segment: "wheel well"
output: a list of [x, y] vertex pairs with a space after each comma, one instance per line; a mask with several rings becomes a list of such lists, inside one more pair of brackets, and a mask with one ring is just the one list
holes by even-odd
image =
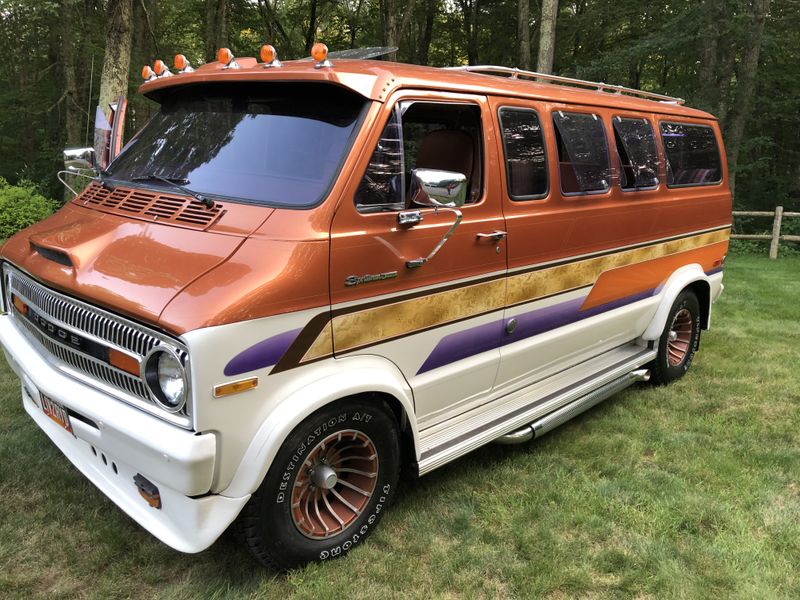
[[699, 301], [701, 317], [701, 329], [708, 329], [710, 313], [710, 285], [705, 281], [699, 280], [690, 284], [686, 289], [690, 290], [695, 294]]
[[355, 395], [351, 397], [373, 402], [378, 401], [383, 401], [391, 410], [395, 417], [400, 435], [401, 451], [401, 468], [415, 470], [416, 468], [416, 452], [413, 434], [409, 421], [409, 417], [400, 401], [392, 395], [384, 392], [370, 392]]

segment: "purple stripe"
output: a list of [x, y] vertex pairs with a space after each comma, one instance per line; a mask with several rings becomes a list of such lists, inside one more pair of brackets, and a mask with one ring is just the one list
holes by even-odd
[[587, 297], [582, 297], [525, 313], [516, 316], [517, 326], [512, 334], [504, 334], [506, 318], [443, 337], [418, 371], [417, 375], [471, 356], [525, 339], [632, 303], [652, 296], [660, 290], [660, 286], [655, 289], [629, 296], [585, 310], [580, 310]]
[[298, 329], [282, 333], [259, 342], [241, 352], [228, 362], [224, 369], [224, 375], [229, 376], [237, 375], [274, 365], [278, 362], [300, 333], [301, 329]]
[[503, 321], [495, 321], [449, 335], [441, 339], [434, 350], [422, 365], [417, 374], [419, 374], [480, 353], [497, 348], [503, 332]]

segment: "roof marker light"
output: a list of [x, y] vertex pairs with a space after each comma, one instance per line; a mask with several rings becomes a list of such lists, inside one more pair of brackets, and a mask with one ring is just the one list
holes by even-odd
[[156, 74], [149, 65], [143, 65], [141, 73], [142, 77], [145, 81], [149, 81], [156, 78]]
[[312, 58], [317, 61], [314, 68], [332, 67], [333, 65], [328, 59], [328, 48], [324, 43], [316, 42], [313, 46], [311, 52]]
[[235, 60], [232, 52], [229, 48], [223, 47], [218, 50], [217, 57], [218, 62], [223, 66], [221, 67], [225, 69], [227, 68], [236, 69], [240, 68], [238, 64]]
[[154, 62], [153, 66], [153, 70], [158, 78], [168, 77], [173, 75], [167, 66], [163, 61], [159, 59]]
[[185, 55], [181, 54], [176, 54], [174, 58], [174, 66], [178, 71], [180, 73], [186, 73], [193, 72], [195, 68], [193, 68], [188, 60]]
[[260, 56], [264, 63], [264, 68], [282, 67], [282, 62], [278, 59], [276, 50], [273, 45], [266, 44], [261, 47], [260, 52]]

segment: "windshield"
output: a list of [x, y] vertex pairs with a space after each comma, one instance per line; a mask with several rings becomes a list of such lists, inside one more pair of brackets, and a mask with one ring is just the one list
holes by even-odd
[[188, 190], [207, 196], [282, 207], [307, 207], [317, 204], [326, 196], [345, 157], [365, 103], [364, 98], [331, 84], [243, 83], [192, 86], [169, 91], [162, 101], [160, 110], [128, 144], [106, 172], [107, 179], [170, 188], [168, 180], [179, 183]]

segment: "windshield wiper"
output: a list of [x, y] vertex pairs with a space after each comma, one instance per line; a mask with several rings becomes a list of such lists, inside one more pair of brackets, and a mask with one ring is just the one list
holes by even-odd
[[154, 173], [145, 174], [131, 177], [130, 181], [142, 181], [155, 180], [163, 182], [194, 198], [208, 208], [214, 208], [214, 201], [183, 186], [190, 183], [189, 179], [181, 178], [170, 178], [161, 176]]

